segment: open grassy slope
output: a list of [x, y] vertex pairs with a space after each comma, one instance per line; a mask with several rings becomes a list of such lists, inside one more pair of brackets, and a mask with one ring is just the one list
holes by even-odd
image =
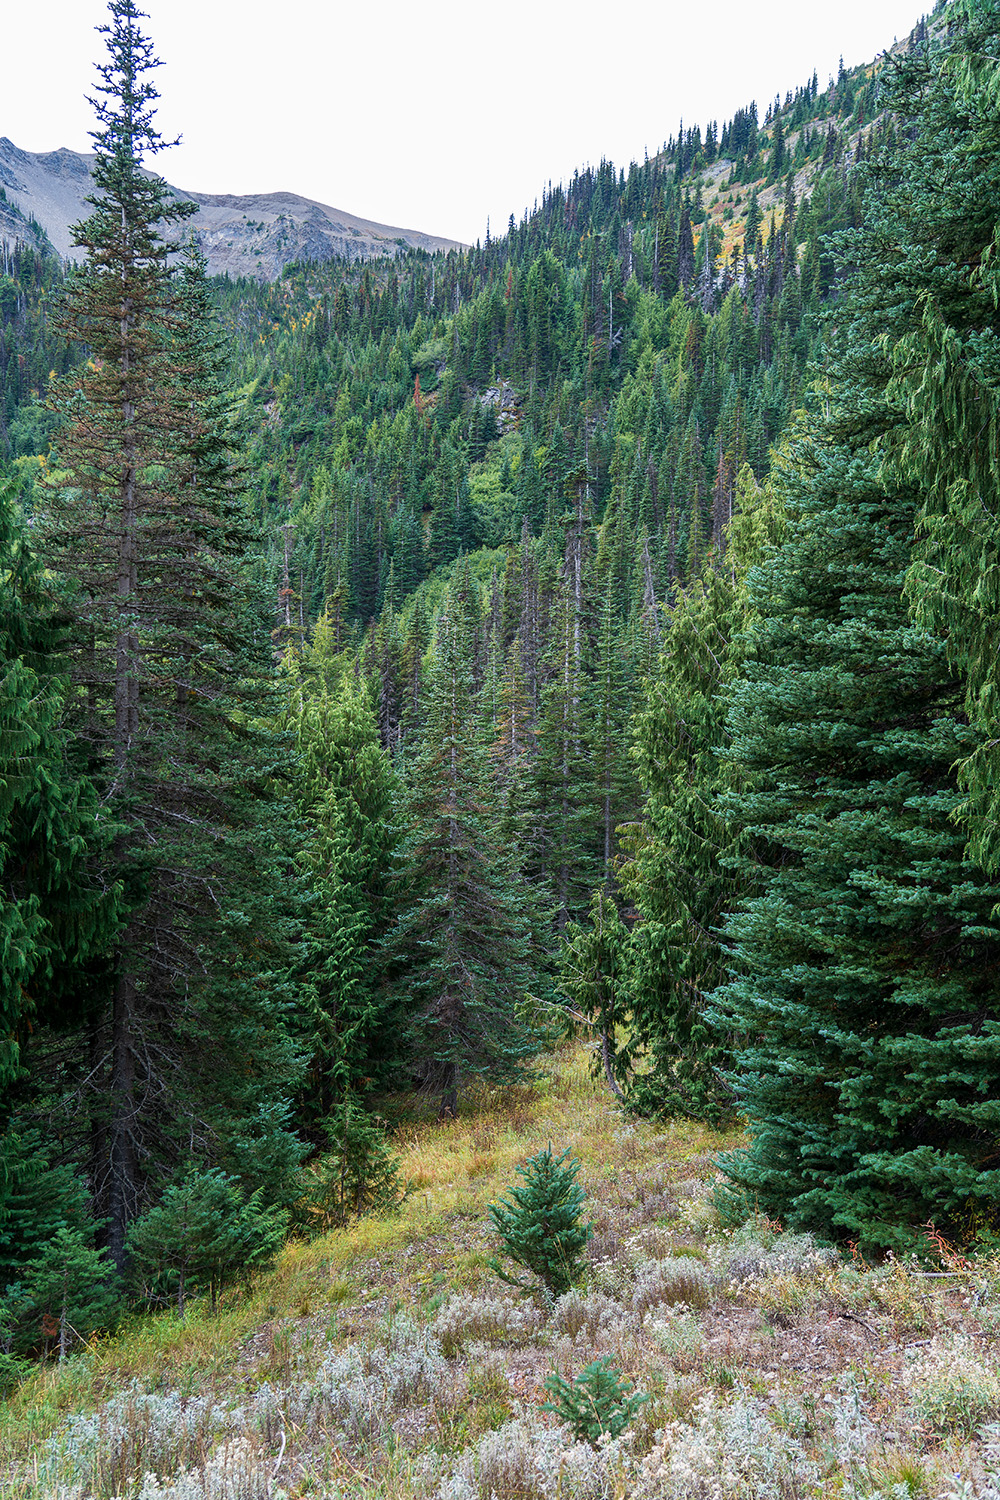
[[[401, 1132], [402, 1163], [415, 1188], [402, 1213], [287, 1248], [273, 1271], [227, 1294], [217, 1317], [197, 1305], [182, 1326], [172, 1314], [137, 1321], [116, 1336], [28, 1381], [0, 1414], [0, 1492], [6, 1500], [142, 1495], [143, 1500], [269, 1500], [360, 1495], [455, 1500], [689, 1500], [736, 1497], [1000, 1496], [983, 1471], [1000, 1463], [1000, 1415], [1000, 1262], [969, 1264], [941, 1249], [921, 1268], [891, 1262], [874, 1269], [761, 1221], [728, 1232], [719, 1226], [709, 1198], [715, 1152], [733, 1141], [688, 1122], [662, 1128], [627, 1122], [588, 1073], [585, 1051], [570, 1047], [549, 1059], [538, 1086], [483, 1092], [454, 1124], [414, 1123]], [[514, 1166], [550, 1140], [580, 1157], [594, 1225], [588, 1283], [549, 1308], [503, 1285], [485, 1263], [495, 1250], [484, 1208], [514, 1177]], [[628, 1434], [593, 1451], [541, 1410], [543, 1378], [554, 1369], [574, 1375], [604, 1354], [650, 1396]]]

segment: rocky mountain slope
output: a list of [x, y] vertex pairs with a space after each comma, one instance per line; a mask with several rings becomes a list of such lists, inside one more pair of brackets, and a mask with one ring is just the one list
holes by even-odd
[[[247, 195], [203, 194], [176, 189], [178, 196], [198, 204], [198, 212], [183, 228], [195, 232], [207, 256], [210, 273], [275, 280], [286, 264], [299, 259], [326, 260], [337, 257], [353, 260], [396, 254], [401, 247], [432, 251], [457, 248], [456, 242], [418, 231], [373, 223], [324, 204], [286, 192]], [[63, 148], [50, 153], [26, 153], [5, 137], [0, 139], [0, 183], [7, 203], [0, 201], [0, 239], [28, 241], [27, 220], [34, 218], [60, 256], [74, 256], [70, 227], [88, 214], [85, 199], [90, 192], [93, 157]]]

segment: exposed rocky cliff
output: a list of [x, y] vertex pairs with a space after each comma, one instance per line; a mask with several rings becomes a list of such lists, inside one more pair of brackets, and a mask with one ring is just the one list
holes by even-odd
[[[456, 242], [421, 232], [373, 223], [318, 202], [287, 192], [241, 196], [194, 193], [176, 189], [178, 197], [195, 202], [199, 211], [177, 232], [194, 233], [206, 253], [210, 272], [275, 280], [288, 262], [301, 259], [324, 260], [339, 256], [353, 260], [396, 254], [400, 246], [430, 250], [456, 248]], [[8, 138], [0, 138], [0, 181], [10, 210], [0, 200], [0, 238], [30, 240], [27, 220], [34, 219], [62, 257], [74, 257], [70, 226], [88, 215], [85, 199], [92, 190], [91, 171], [94, 157], [62, 149], [48, 153], [22, 152]]]

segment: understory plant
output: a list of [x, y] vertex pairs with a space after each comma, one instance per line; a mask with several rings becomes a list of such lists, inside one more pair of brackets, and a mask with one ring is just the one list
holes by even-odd
[[[523, 1185], [509, 1187], [506, 1197], [488, 1206], [488, 1211], [508, 1257], [538, 1277], [550, 1300], [565, 1294], [581, 1277], [585, 1266], [580, 1254], [593, 1233], [592, 1224], [581, 1219], [585, 1193], [576, 1180], [581, 1163], [569, 1159], [569, 1149], [556, 1158], [550, 1143], [516, 1169], [523, 1179]], [[532, 1288], [506, 1271], [494, 1257], [488, 1264], [507, 1282], [527, 1290]]]
[[325, 1232], [369, 1213], [390, 1213], [401, 1207], [411, 1188], [401, 1180], [399, 1162], [388, 1146], [380, 1123], [348, 1091], [341, 1107], [325, 1121], [329, 1147], [313, 1167], [312, 1183], [305, 1197], [305, 1212], [313, 1230]]
[[553, 1372], [544, 1383], [553, 1400], [543, 1404], [542, 1409], [553, 1413], [570, 1427], [575, 1437], [597, 1447], [602, 1439], [618, 1437], [630, 1423], [641, 1405], [649, 1399], [648, 1395], [634, 1391], [631, 1385], [614, 1366], [609, 1356], [592, 1361], [575, 1379], [568, 1380], [557, 1372]]

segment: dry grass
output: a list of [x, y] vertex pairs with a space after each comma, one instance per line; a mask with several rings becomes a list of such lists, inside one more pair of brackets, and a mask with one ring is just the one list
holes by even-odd
[[[409, 1118], [396, 1137], [413, 1193], [397, 1217], [364, 1221], [313, 1242], [288, 1245], [272, 1272], [226, 1294], [216, 1317], [197, 1304], [183, 1326], [170, 1314], [140, 1320], [62, 1366], [41, 1370], [0, 1410], [0, 1492], [6, 1500], [113, 1500], [300, 1500], [369, 1495], [395, 1500], [613, 1500], [821, 1496], [997, 1500], [985, 1475], [1000, 1457], [1000, 1377], [996, 1375], [1000, 1266], [987, 1263], [935, 1278], [895, 1262], [876, 1269], [844, 1261], [762, 1222], [732, 1235], [719, 1227], [711, 1207], [712, 1159], [734, 1140], [690, 1121], [659, 1127], [628, 1122], [590, 1076], [582, 1048], [556, 1053], [534, 1088], [480, 1089], [453, 1123]], [[594, 1225], [587, 1283], [549, 1307], [506, 1288], [486, 1264], [494, 1249], [484, 1207], [513, 1180], [515, 1166], [549, 1141], [578, 1155]], [[596, 1452], [573, 1442], [540, 1408], [550, 1370], [575, 1373], [603, 1354], [650, 1396], [628, 1436]]]

